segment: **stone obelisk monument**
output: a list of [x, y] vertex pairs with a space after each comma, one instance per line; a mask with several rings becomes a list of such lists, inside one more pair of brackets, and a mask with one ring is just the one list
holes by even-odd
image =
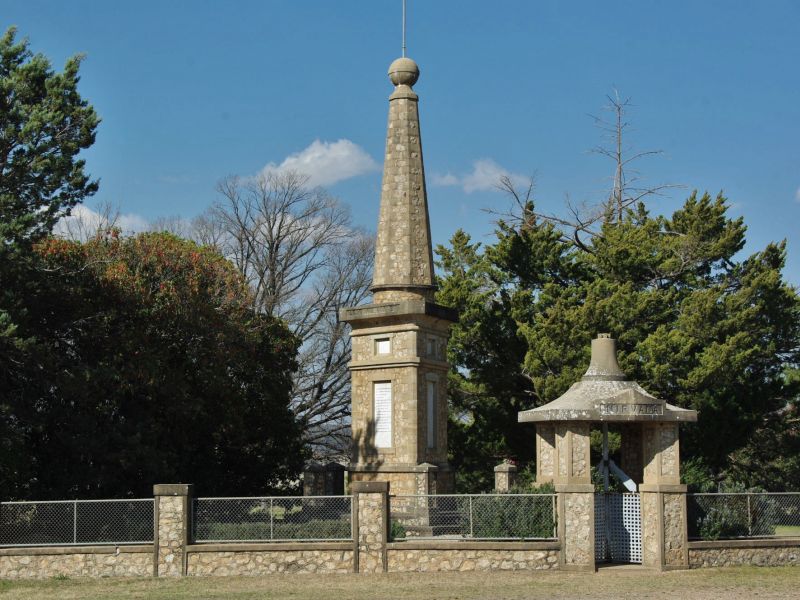
[[446, 349], [450, 326], [457, 318], [455, 311], [433, 303], [435, 287], [427, 199], [419, 124], [418, 97], [412, 88], [419, 78], [419, 68], [413, 60], [404, 57], [394, 61], [389, 68], [389, 76], [395, 88], [389, 99], [389, 114], [372, 291], [374, 303], [341, 310], [340, 319], [351, 324], [352, 440], [351, 461], [348, 468], [350, 481], [389, 481], [394, 494], [441, 493], [453, 490], [453, 476], [447, 461], [447, 371]]

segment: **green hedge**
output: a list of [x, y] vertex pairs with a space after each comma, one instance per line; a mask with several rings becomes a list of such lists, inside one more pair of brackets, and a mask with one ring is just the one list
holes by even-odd
[[[534, 496], [477, 496], [472, 498], [472, 530], [474, 538], [552, 538], [554, 534], [554, 520], [552, 499]], [[463, 508], [468, 515], [469, 509], [465, 502]]]
[[706, 540], [712, 540], [730, 538], [770, 536], [775, 535], [775, 527], [778, 520], [779, 510], [774, 500], [767, 496], [754, 495], [749, 497], [749, 509], [748, 505], [748, 497], [743, 495], [727, 496], [698, 496], [688, 495], [689, 536]]
[[325, 520], [320, 519], [297, 523], [288, 523], [277, 521], [273, 523], [271, 532], [269, 522], [221, 523], [208, 523], [198, 527], [195, 533], [195, 539], [199, 541], [210, 540], [291, 540], [314, 539], [351, 539], [352, 535], [350, 522], [342, 520]]

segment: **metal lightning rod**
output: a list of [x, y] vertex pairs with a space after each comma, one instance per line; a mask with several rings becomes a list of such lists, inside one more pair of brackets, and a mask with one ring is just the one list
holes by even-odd
[[406, 0], [402, 0], [402, 57], [406, 57]]

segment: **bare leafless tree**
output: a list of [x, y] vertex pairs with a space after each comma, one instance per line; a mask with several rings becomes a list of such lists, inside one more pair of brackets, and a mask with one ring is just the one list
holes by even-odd
[[613, 161], [614, 167], [611, 190], [604, 204], [604, 214], [609, 213], [610, 218], [621, 220], [626, 209], [636, 205], [647, 197], [660, 195], [667, 189], [676, 186], [672, 184], [662, 184], [651, 186], [644, 184], [639, 173], [631, 165], [645, 157], [663, 154], [662, 150], [635, 151], [632, 147], [625, 145], [627, 134], [632, 124], [627, 120], [626, 113], [632, 105], [630, 98], [622, 99], [616, 89], [613, 95], [607, 96], [608, 103], [605, 109], [612, 113], [612, 119], [608, 120], [597, 116], [592, 117], [603, 134], [608, 144], [595, 147], [592, 151]]
[[198, 243], [202, 245], [212, 247], [221, 252], [225, 241], [226, 233], [226, 221], [215, 218], [215, 210], [209, 210], [195, 217], [191, 222], [191, 237]]
[[306, 176], [293, 172], [263, 174], [253, 178], [228, 177], [218, 184], [219, 202], [193, 222], [193, 236], [200, 243], [212, 245], [233, 262], [246, 277], [253, 291], [255, 309], [285, 320], [301, 341], [292, 407], [303, 425], [305, 439], [318, 459], [340, 458], [346, 454], [349, 437], [350, 388], [347, 364], [350, 358], [350, 343], [344, 327], [338, 320], [338, 308], [359, 304], [368, 296], [374, 252], [374, 238], [353, 227], [348, 208], [320, 188], [308, 188]]
[[345, 325], [338, 320], [338, 308], [359, 304], [368, 296], [374, 255], [374, 237], [355, 230], [351, 239], [332, 248], [328, 255], [330, 259], [324, 271], [306, 296], [309, 300], [309, 310], [300, 319], [306, 318], [307, 322], [293, 324], [296, 331], [306, 331], [300, 351], [293, 406], [295, 413], [303, 417], [305, 424], [305, 436], [318, 458], [344, 458], [349, 451], [350, 427], [350, 377], [347, 365], [350, 359], [350, 342]]
[[163, 232], [167, 232], [183, 238], [192, 237], [193, 233], [192, 228], [192, 224], [178, 215], [170, 215], [166, 216], [161, 216], [155, 219], [148, 224], [149, 231]]
[[610, 159], [614, 165], [611, 188], [603, 200], [595, 203], [574, 203], [568, 195], [566, 201], [566, 214], [562, 216], [552, 213], [539, 212], [535, 209], [534, 196], [534, 179], [530, 179], [526, 188], [522, 189], [508, 176], [503, 176], [498, 183], [498, 188], [509, 195], [513, 202], [512, 210], [503, 214], [504, 218], [525, 226], [538, 218], [551, 223], [564, 232], [564, 238], [584, 250], [591, 252], [591, 241], [598, 233], [604, 221], [620, 221], [628, 209], [636, 206], [650, 197], [662, 195], [668, 189], [680, 186], [672, 184], [645, 185], [638, 171], [634, 169], [634, 163], [646, 157], [661, 154], [661, 150], [636, 151], [626, 143], [631, 125], [626, 115], [632, 105], [629, 98], [622, 99], [615, 89], [613, 95], [607, 96], [608, 103], [606, 109], [612, 113], [611, 119], [593, 116], [595, 124], [603, 133], [606, 143], [593, 148], [592, 152]]

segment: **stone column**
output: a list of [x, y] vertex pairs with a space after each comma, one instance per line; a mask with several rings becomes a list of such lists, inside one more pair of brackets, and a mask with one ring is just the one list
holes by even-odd
[[642, 424], [643, 482], [639, 487], [641, 495], [642, 539], [643, 565], [661, 570], [688, 569], [688, 556], [686, 486], [680, 483], [678, 424], [670, 422]]
[[567, 570], [593, 571], [595, 567], [594, 516], [594, 487], [591, 481], [590, 464], [590, 423], [581, 421], [556, 422], [554, 436], [555, 443], [553, 480], [558, 498], [558, 532], [561, 543], [560, 568]]
[[536, 480], [537, 484], [541, 484], [549, 482], [553, 482], [555, 475], [555, 466], [556, 462], [555, 455], [555, 424], [551, 423], [537, 423], [536, 428]]
[[355, 571], [361, 573], [386, 572], [388, 567], [386, 546], [389, 533], [389, 506], [388, 502], [389, 482], [378, 481], [368, 482], [352, 482], [351, 489], [356, 510], [355, 519]]
[[415, 468], [417, 475], [417, 485], [416, 494], [421, 495], [430, 495], [437, 494], [438, 467], [430, 463], [422, 463]]
[[186, 547], [189, 543], [191, 502], [193, 491], [193, 484], [156, 484], [154, 488], [155, 511], [154, 520], [154, 554], [153, 575], [157, 577], [162, 576], [184, 576], [187, 571], [187, 558]]
[[517, 466], [505, 461], [494, 468], [495, 480], [494, 491], [497, 493], [508, 493], [515, 484], [518, 470]]

